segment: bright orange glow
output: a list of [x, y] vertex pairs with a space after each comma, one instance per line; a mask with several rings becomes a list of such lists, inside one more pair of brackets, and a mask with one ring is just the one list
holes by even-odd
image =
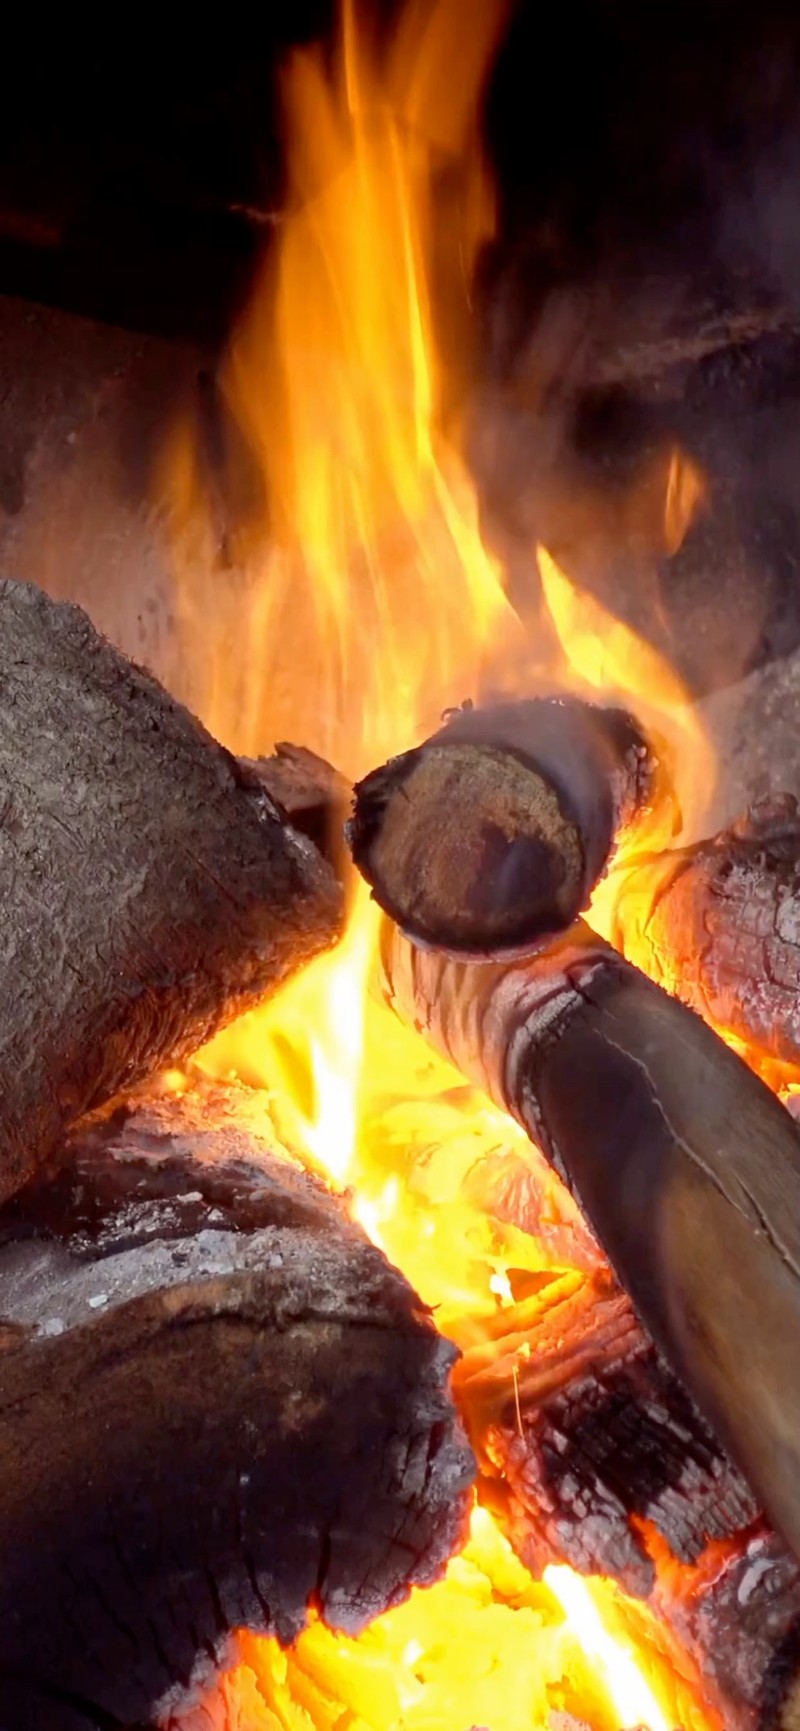
[[685, 686], [662, 656], [621, 621], [614, 618], [593, 595], [578, 589], [544, 548], [538, 548], [539, 567], [544, 598], [564, 656], [562, 683], [574, 687], [576, 680], [602, 699], [630, 707], [663, 756], [669, 781], [675, 786], [675, 798], [661, 797], [637, 822], [635, 833], [621, 839], [615, 866], [595, 889], [587, 918], [597, 932], [615, 942], [619, 937], [618, 913], [624, 899], [624, 950], [628, 959], [647, 968], [646, 920], [660, 877], [655, 865], [643, 874], [640, 865], [651, 856], [662, 856], [673, 844], [678, 823], [691, 827], [704, 809], [716, 773], [713, 753]]
[[[356, 1641], [335, 1633], [315, 1618], [288, 1652], [274, 1641], [240, 1638], [241, 1666], [203, 1706], [202, 1731], [236, 1722], [245, 1731], [344, 1731], [466, 1731], [473, 1725], [499, 1731], [550, 1731], [553, 1713], [560, 1709], [597, 1731], [632, 1731], [637, 1724], [668, 1731], [677, 1723], [692, 1731], [701, 1726], [684, 1684], [673, 1685], [665, 1661], [653, 1661], [651, 1684], [639, 1673], [626, 1637], [612, 1638], [605, 1629], [603, 1615], [614, 1617], [613, 1592], [601, 1582], [584, 1583], [563, 1568], [549, 1569], [545, 1583], [534, 1582], [485, 1510], [475, 1509], [466, 1548], [449, 1565], [443, 1581], [426, 1591], [415, 1590], [405, 1604], [379, 1618]], [[661, 1712], [653, 1689], [673, 1694], [675, 1717]], [[233, 1718], [232, 1705], [244, 1718]], [[186, 1731], [196, 1731], [191, 1717]]]
[[[437, 726], [443, 708], [491, 690], [524, 691], [530, 647], [479, 535], [476, 499], [459, 451], [459, 376], [441, 360], [441, 331], [457, 354], [466, 340], [469, 280], [477, 246], [490, 230], [493, 206], [476, 143], [479, 96], [504, 13], [489, 0], [409, 0], [399, 30], [382, 53], [358, 26], [352, 0], [344, 0], [341, 49], [335, 67], [307, 48], [290, 60], [284, 83], [292, 206], [229, 355], [221, 391], [248, 497], [230, 530], [189, 428], [179, 429], [169, 453], [167, 479], [186, 654], [203, 677], [203, 717], [231, 749], [256, 756], [282, 737], [299, 739], [354, 777]], [[340, 946], [197, 1056], [201, 1068], [260, 1086], [286, 1141], [351, 1197], [354, 1214], [433, 1308], [441, 1332], [493, 1359], [498, 1399], [515, 1396], [535, 1346], [538, 1275], [568, 1267], [585, 1235], [567, 1193], [545, 1177], [536, 1236], [494, 1216], [474, 1183], [488, 1158], [538, 1161], [525, 1136], [368, 996], [377, 918], [364, 889], [354, 889], [348, 931]], [[250, 1731], [335, 1731], [448, 1731], [480, 1723], [498, 1731], [549, 1731], [551, 1711], [562, 1708], [601, 1731], [619, 1731], [631, 1712], [652, 1731], [708, 1724], [687, 1685], [654, 1659], [649, 1683], [630, 1645], [603, 1627], [613, 1589], [598, 1583], [588, 1599], [563, 1567], [549, 1587], [533, 1581], [485, 1512], [475, 1511], [470, 1540], [441, 1583], [379, 1620], [354, 1642], [313, 1621], [291, 1651], [243, 1636], [241, 1669], [220, 1685]], [[585, 601], [543, 551], [540, 558], [546, 601], [564, 653], [552, 676], [582, 691], [650, 699], [657, 680], [630, 633]], [[687, 485], [675, 479], [663, 511], [667, 539], [686, 514]], [[221, 543], [238, 576], [202, 589]], [[683, 702], [659, 663], [658, 716]]]

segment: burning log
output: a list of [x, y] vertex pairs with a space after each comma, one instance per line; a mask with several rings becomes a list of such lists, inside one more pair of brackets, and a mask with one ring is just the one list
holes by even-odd
[[[684, 1662], [672, 1636], [682, 1641], [728, 1731], [752, 1731], [784, 1723], [779, 1712], [798, 1685], [800, 1613], [800, 1565], [764, 1524], [754, 1496], [645, 1332], [607, 1265], [589, 1265], [581, 1239], [567, 1261], [584, 1267], [552, 1278], [533, 1297], [499, 1313], [488, 1340], [467, 1348], [454, 1373], [454, 1390], [479, 1460], [479, 1499], [490, 1506], [521, 1559], [536, 1576], [556, 1557], [585, 1574], [611, 1577], [630, 1595], [624, 1616], [639, 1644], [653, 1642], [653, 1623], [639, 1620], [637, 1601], [660, 1611], [667, 1658], [680, 1668]], [[510, 1157], [478, 1173], [481, 1200], [490, 1213], [536, 1234], [540, 1225], [530, 1209], [545, 1163], [534, 1153], [530, 1164]]]
[[611, 1577], [629, 1594], [649, 1598], [658, 1579], [648, 1536], [653, 1533], [664, 1552], [683, 1564], [694, 1564], [713, 1541], [739, 1539], [761, 1514], [755, 1497], [639, 1324], [629, 1300], [606, 1266], [589, 1277], [571, 1272], [552, 1280], [529, 1302], [500, 1315], [504, 1332], [466, 1351], [454, 1374], [454, 1385], [482, 1473], [482, 1496], [502, 1518], [502, 1526], [528, 1568], [538, 1577], [555, 1556], [584, 1573]]
[[482, 1163], [471, 1185], [488, 1213], [539, 1236], [541, 1215], [556, 1210], [569, 1269], [498, 1315], [487, 1340], [467, 1347], [454, 1372], [454, 1391], [475, 1448], [480, 1470], [479, 1499], [492, 1508], [522, 1561], [536, 1576], [556, 1557], [585, 1574], [611, 1577], [628, 1593], [624, 1616], [634, 1640], [645, 1647], [655, 1639], [653, 1623], [636, 1609], [641, 1602], [661, 1613], [660, 1638], [668, 1661], [682, 1671], [688, 1652], [727, 1731], [757, 1731], [793, 1722], [780, 1715], [791, 1699], [800, 1699], [800, 1564], [763, 1522], [754, 1496], [647, 1335], [595, 1245], [594, 1263], [587, 1257], [583, 1228], [576, 1227], [574, 1248], [565, 1241], [571, 1229], [559, 1202], [560, 1183], [534, 1150], [527, 1162], [513, 1155]]
[[304, 834], [336, 869], [341, 871], [344, 846], [344, 827], [352, 799], [352, 787], [345, 777], [316, 753], [288, 742], [279, 742], [271, 756], [246, 761], [291, 826]]
[[570, 933], [524, 964], [479, 966], [419, 951], [387, 924], [382, 951], [385, 990], [394, 1007], [467, 1075], [522, 1123], [575, 1195], [645, 1323], [792, 1548], [800, 1556], [800, 1499], [797, 1494], [800, 1387], [796, 1373], [800, 1343], [800, 1148], [795, 1124], [774, 1096], [708, 1027], [579, 923]]
[[527, 949], [542, 936], [565, 929], [585, 906], [622, 833], [654, 796], [657, 765], [646, 742], [628, 714], [559, 697], [458, 711], [426, 744], [391, 761], [358, 783], [349, 838], [353, 857], [382, 908], [414, 941], [454, 953], [484, 957]]
[[247, 1096], [216, 1092], [202, 1098], [156, 1102], [78, 1129], [55, 1176], [38, 1176], [0, 1215], [0, 1320], [3, 1361], [0, 1425], [0, 1723], [48, 1731], [97, 1731], [98, 1726], [151, 1724], [179, 1692], [224, 1660], [230, 1632], [240, 1625], [289, 1640], [302, 1625], [310, 1597], [333, 1626], [352, 1631], [439, 1571], [462, 1536], [472, 1461], [446, 1388], [454, 1350], [438, 1336], [408, 1284], [366, 1240], [335, 1198], [286, 1157], [272, 1153], [262, 1105], [247, 1118]]
[[20, 1185], [56, 1144], [65, 1125], [164, 1063], [185, 1055], [337, 935], [342, 899], [334, 876], [313, 848], [286, 825], [258, 782], [149, 676], [105, 643], [78, 608], [55, 604], [38, 589], [0, 582], [3, 792], [0, 816], [0, 852], [5, 887], [0, 962], [5, 987], [2, 1018], [3, 1086], [0, 1107], [0, 1200]]
[[647, 971], [708, 1020], [740, 1037], [755, 1057], [783, 1067], [800, 1065], [800, 820], [795, 799], [788, 797], [755, 806], [736, 827], [633, 872], [622, 886], [617, 907], [618, 944], [647, 964]]

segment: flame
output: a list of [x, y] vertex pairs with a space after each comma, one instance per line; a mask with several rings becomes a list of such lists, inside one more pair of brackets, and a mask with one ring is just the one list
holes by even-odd
[[[207, 660], [206, 639], [215, 645], [202, 706], [207, 723], [236, 750], [252, 754], [277, 737], [297, 737], [354, 777], [437, 721], [442, 707], [474, 694], [484, 652], [521, 637], [521, 629], [479, 535], [475, 495], [458, 452], [458, 401], [454, 368], [441, 368], [433, 327], [465, 332], [470, 275], [477, 248], [492, 229], [492, 197], [478, 151], [470, 149], [482, 84], [505, 9], [489, 0], [411, 0], [385, 53], [357, 26], [353, 0], [344, 0], [341, 50], [332, 75], [321, 51], [308, 47], [288, 61], [283, 89], [289, 145], [290, 211], [228, 356], [219, 387], [225, 424], [235, 432], [234, 464], [259, 478], [249, 508], [236, 493], [237, 519], [229, 537], [240, 573], [229, 621], [220, 617], [220, 590], [213, 558], [198, 558], [198, 523], [213, 544], [221, 532], [203, 491], [203, 460], [189, 429], [180, 427], [167, 453], [167, 484], [179, 575], [179, 612], [188, 660]], [[210, 567], [206, 593], [197, 590], [205, 567]], [[269, 538], [260, 506], [269, 498]]]
[[[436, 1587], [413, 1591], [406, 1603], [375, 1620], [359, 1639], [344, 1638], [315, 1617], [287, 1652], [275, 1641], [241, 1637], [239, 1671], [221, 1684], [216, 1702], [204, 1701], [202, 1727], [239, 1723], [248, 1731], [329, 1731], [347, 1725], [354, 1731], [428, 1731], [491, 1725], [493, 1731], [534, 1731], [551, 1725], [559, 1709], [600, 1731], [647, 1725], [654, 1731], [670, 1731], [676, 1720], [663, 1714], [649, 1681], [639, 1672], [628, 1642], [608, 1635], [603, 1618], [614, 1618], [613, 1593], [601, 1582], [585, 1583], [562, 1566], [549, 1569], [543, 1582], [535, 1583], [485, 1510], [474, 1509], [467, 1543]], [[699, 1723], [684, 1700], [675, 1702], [687, 1731]], [[229, 1703], [247, 1704], [247, 1718], [235, 1721]], [[551, 1679], [564, 1679], [555, 1691]]]
[[[203, 718], [232, 749], [255, 756], [283, 736], [299, 738], [353, 776], [426, 735], [447, 705], [521, 678], [532, 663], [525, 634], [480, 537], [476, 499], [459, 451], [460, 369], [443, 351], [466, 354], [469, 280], [478, 245], [492, 230], [492, 199], [476, 143], [479, 97], [505, 11], [490, 0], [409, 0], [389, 45], [370, 39], [347, 0], [334, 69], [313, 47], [294, 54], [284, 76], [291, 204], [220, 377], [219, 402], [227, 443], [212, 467], [189, 427], [177, 429], [165, 466], [185, 655], [203, 681]], [[535, 1339], [537, 1277], [564, 1266], [564, 1244], [581, 1232], [572, 1203], [552, 1180], [535, 1237], [489, 1213], [473, 1183], [488, 1156], [536, 1162], [526, 1137], [368, 996], [377, 918], [363, 887], [353, 889], [348, 930], [340, 946], [198, 1055], [199, 1067], [261, 1087], [286, 1140], [350, 1197], [354, 1214], [436, 1311], [437, 1325], [460, 1345], [498, 1353], [507, 1395]], [[350, 1642], [314, 1620], [290, 1651], [242, 1636], [242, 1667], [222, 1685], [253, 1727], [418, 1727], [423, 1731], [482, 1722], [500, 1731], [546, 1727], [559, 1706], [608, 1731], [635, 1720], [656, 1731], [705, 1721], [670, 1672], [648, 1683], [640, 1656], [606, 1626], [614, 1589], [599, 1583], [589, 1592], [563, 1567], [536, 1584], [483, 1510], [475, 1511], [469, 1543], [438, 1586], [412, 1597]], [[572, 685], [644, 699], [674, 720], [685, 697], [659, 660], [576, 589], [542, 549], [542, 587]], [[665, 539], [674, 540], [691, 489], [676, 475], [664, 506]]]
[[[596, 886], [587, 918], [598, 933], [614, 942], [619, 936], [619, 910], [624, 901], [625, 956], [647, 971], [646, 920], [679, 825], [691, 830], [698, 822], [714, 784], [716, 769], [713, 751], [685, 685], [659, 652], [640, 638], [626, 623], [613, 617], [597, 598], [577, 587], [542, 546], [538, 558], [543, 596], [564, 657], [561, 682], [631, 708], [659, 749], [670, 781], [674, 786], [674, 799], [662, 794], [638, 821], [632, 834], [619, 838], [618, 853], [612, 870]], [[695, 504], [701, 494], [686, 484], [683, 491]], [[667, 500], [666, 511], [678, 509]]]
[[707, 496], [707, 484], [701, 471], [688, 457], [677, 448], [670, 453], [664, 513], [664, 540], [666, 552], [671, 556], [679, 550], [690, 527]]
[[635, 1655], [621, 1646], [604, 1625], [600, 1609], [588, 1584], [567, 1567], [551, 1565], [544, 1570], [543, 1581], [555, 1595], [579, 1637], [583, 1652], [595, 1660], [606, 1681], [610, 1696], [625, 1726], [647, 1725], [651, 1731], [670, 1731], [670, 1725], [649, 1684], [643, 1676]]

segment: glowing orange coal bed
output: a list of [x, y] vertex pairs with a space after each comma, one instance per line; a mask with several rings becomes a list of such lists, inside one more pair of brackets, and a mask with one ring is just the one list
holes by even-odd
[[[231, 344], [222, 383], [227, 404], [262, 478], [270, 513], [245, 512], [232, 553], [241, 580], [229, 603], [201, 587], [212, 579], [213, 506], [203, 498], [191, 428], [176, 430], [165, 470], [185, 653], [206, 673], [205, 721], [234, 751], [255, 756], [286, 736], [318, 750], [353, 778], [427, 734], [448, 705], [487, 695], [531, 693], [545, 684], [624, 700], [671, 745], [686, 803], [707, 793], [714, 772], [676, 679], [652, 652], [578, 590], [543, 548], [538, 551], [545, 613], [539, 632], [519, 621], [480, 534], [475, 496], [461, 453], [464, 383], [452, 356], [468, 356], [470, 279], [477, 248], [492, 231], [492, 193], [477, 147], [480, 91], [505, 19], [491, 0], [410, 0], [389, 46], [373, 41], [350, 0], [345, 0], [335, 64], [314, 49], [297, 52], [284, 71], [290, 202], [249, 309]], [[353, 885], [346, 937], [263, 1010], [228, 1031], [197, 1057], [202, 1069], [262, 1088], [287, 1142], [350, 1197], [354, 1216], [409, 1278], [464, 1355], [457, 1393], [469, 1402], [472, 1367], [488, 1368], [506, 1401], [536, 1354], [536, 1297], [516, 1302], [508, 1271], [558, 1271], [558, 1234], [534, 1239], [485, 1215], [463, 1182], [489, 1150], [535, 1158], [520, 1130], [425, 1050], [368, 991], [377, 921], [364, 889]], [[554, 1564], [534, 1581], [486, 1510], [475, 1507], [468, 1539], [441, 1582], [381, 1618], [357, 1640], [341, 1638], [315, 1619], [291, 1650], [243, 1635], [239, 1664], [183, 1725], [295, 1730], [532, 1731], [582, 1724], [604, 1731], [713, 1727], [691, 1667], [643, 1606], [631, 1618], [616, 1587]], [[702, 480], [678, 452], [667, 452], [658, 474], [660, 550], [675, 549], [703, 495]], [[636, 845], [651, 848], [668, 838], [673, 812], [654, 811]], [[609, 929], [619, 873], [595, 899], [594, 923]], [[570, 1215], [571, 1201], [552, 1180], [553, 1220]]]

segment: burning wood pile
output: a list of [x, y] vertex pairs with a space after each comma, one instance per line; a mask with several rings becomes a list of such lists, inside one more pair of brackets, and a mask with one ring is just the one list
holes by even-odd
[[[647, 1652], [649, 1667], [675, 1663], [672, 1705], [650, 1724], [792, 1725], [798, 1692], [797, 1313], [798, 1130], [783, 1103], [704, 1021], [643, 974], [579, 917], [603, 872], [631, 897], [640, 870], [658, 922], [659, 965], [680, 977], [682, 954], [652, 887], [653, 859], [636, 866], [635, 831], [669, 795], [653, 751], [629, 715], [561, 698], [458, 711], [432, 739], [364, 778], [355, 791], [350, 847], [388, 915], [380, 926], [373, 983], [395, 1012], [522, 1125], [556, 1171], [519, 1140], [492, 1156], [474, 1144], [452, 1190], [472, 1238], [477, 1221], [506, 1284], [493, 1311], [444, 1321], [463, 1353], [447, 1386], [454, 1355], [416, 1295], [335, 1198], [284, 1151], [261, 1096], [241, 1086], [174, 1083], [105, 1112], [101, 1108], [230, 1019], [341, 932], [342, 892], [332, 863], [303, 830], [332, 838], [341, 816], [341, 781], [307, 752], [241, 765], [72, 609], [9, 582], [2, 589], [8, 718], [4, 843], [10, 891], [4, 928], [9, 1076], [3, 1102], [0, 1273], [4, 1357], [2, 1705], [5, 1724], [54, 1727], [152, 1724], [225, 1657], [234, 1630], [292, 1641], [314, 1605], [311, 1640], [359, 1630], [440, 1571], [465, 1538], [472, 1449], [499, 1580], [514, 1567], [523, 1589], [490, 1587], [510, 1618], [541, 1575], [567, 1608], [579, 1582], [564, 1565], [617, 1584], [612, 1620]], [[792, 910], [787, 881], [790, 820], [784, 815], [777, 856], [734, 833], [714, 856], [747, 854], [762, 903]], [[590, 1708], [561, 1652], [540, 1698]], [[725, 921], [709, 932], [703, 967], [734, 989]], [[666, 897], [711, 849], [666, 860]], [[771, 1051], [760, 996], [738, 1034]], [[280, 1677], [259, 1649], [248, 1667], [271, 1699]], [[304, 1703], [302, 1642], [281, 1684]], [[787, 917], [776, 940], [789, 978], [798, 953]]]
[[[789, 802], [761, 806], [725, 834], [693, 842], [715, 772], [695, 710], [664, 661], [574, 584], [546, 549], [530, 550], [541, 584], [537, 619], [522, 621], [484, 544], [462, 451], [467, 383], [440, 363], [443, 310], [450, 353], [467, 353], [469, 269], [491, 225], [491, 193], [474, 145], [480, 87], [502, 19], [490, 5], [418, 0], [387, 47], [368, 42], [346, 4], [340, 66], [304, 50], [286, 75], [292, 212], [218, 381], [251, 482], [232, 532], [192, 425], [175, 428], [162, 467], [182, 653], [207, 674], [206, 727], [94, 630], [84, 613], [21, 584], [0, 583], [5, 1061], [0, 1109], [0, 1511], [0, 1728], [9, 1731], [470, 1731], [789, 1731], [800, 1724], [800, 1142], [797, 1128], [800, 820]], [[664, 451], [658, 554], [677, 545], [705, 490], [681, 452]]]

